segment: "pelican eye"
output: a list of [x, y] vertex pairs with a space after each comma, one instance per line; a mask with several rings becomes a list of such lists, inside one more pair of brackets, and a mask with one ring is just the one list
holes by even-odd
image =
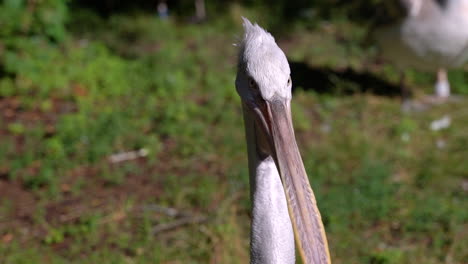
[[288, 86], [292, 85], [291, 84], [291, 77], [289, 77], [287, 83]]
[[258, 87], [254, 79], [250, 77], [249, 76], [248, 82], [249, 80], [249, 88], [256, 90], [258, 90]]

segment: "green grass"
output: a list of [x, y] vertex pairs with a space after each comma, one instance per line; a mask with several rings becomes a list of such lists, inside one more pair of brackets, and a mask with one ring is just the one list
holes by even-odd
[[[246, 150], [240, 102], [234, 88], [236, 49], [232, 45], [241, 30], [238, 15], [243, 9], [235, 6], [228, 16], [200, 25], [188, 25], [146, 16], [115, 16], [104, 22], [94, 17], [94, 33], [79, 28], [90, 14], [79, 13], [71, 23], [71, 36], [61, 44], [50, 44], [43, 38], [8, 39], [6, 52], [2, 56], [7, 74], [0, 80], [0, 107], [4, 114], [0, 119], [0, 188], [5, 194], [0, 205], [0, 263], [248, 263], [249, 229], [249, 192]], [[325, 224], [334, 263], [461, 263], [468, 258], [467, 232], [468, 122], [467, 99], [435, 106], [421, 112], [402, 112], [399, 99], [358, 92], [351, 95], [318, 94], [309, 90], [297, 89], [293, 99], [293, 115], [298, 142]], [[292, 60], [304, 62], [311, 67], [330, 67], [338, 72], [349, 66], [359, 72], [367, 71], [396, 86], [396, 71], [391, 66], [366, 68], [374, 53], [360, 48], [359, 41], [363, 34], [356, 25], [340, 21], [311, 29], [299, 25], [278, 40]], [[175, 218], [149, 209], [152, 205], [171, 207], [195, 216], [206, 216], [208, 221], [153, 234], [152, 229], [175, 222]], [[111, 154], [143, 148], [149, 149], [148, 157], [111, 165], [107, 159]], [[412, 72], [409, 82], [415, 87], [430, 93], [431, 78], [428, 74]], [[449, 114], [453, 121], [449, 128], [435, 132], [429, 129], [430, 122]], [[352, 87], [359, 90], [359, 84], [330, 74], [336, 92]], [[456, 71], [451, 74], [456, 91], [464, 91], [464, 73]]]

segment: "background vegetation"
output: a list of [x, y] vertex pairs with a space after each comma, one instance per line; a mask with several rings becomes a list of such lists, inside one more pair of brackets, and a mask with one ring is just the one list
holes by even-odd
[[[234, 88], [236, 49], [232, 45], [240, 35], [240, 17], [245, 16], [269, 29], [288, 56], [293, 73], [294, 98], [292, 103], [295, 127], [303, 158], [324, 219], [334, 263], [464, 263], [468, 257], [468, 202], [468, 140], [467, 75], [462, 69], [451, 71], [449, 76], [458, 99], [453, 102], [433, 105], [421, 103], [418, 111], [402, 111], [398, 85], [398, 72], [392, 65], [380, 61], [375, 47], [363, 45], [370, 17], [383, 1], [299, 1], [207, 1], [208, 20], [195, 25], [187, 18], [193, 15], [193, 2], [187, 1], [169, 2], [169, 19], [158, 18], [155, 4], [148, 1], [110, 1], [4, 0], [0, 2], [0, 263], [247, 263], [249, 240], [249, 190], [245, 140], [239, 99]], [[409, 82], [419, 101], [432, 92], [433, 75], [408, 69]], [[142, 157], [120, 162], [111, 161], [115, 154], [139, 150]], [[444, 117], [452, 122], [448, 128], [432, 131], [431, 123]]]

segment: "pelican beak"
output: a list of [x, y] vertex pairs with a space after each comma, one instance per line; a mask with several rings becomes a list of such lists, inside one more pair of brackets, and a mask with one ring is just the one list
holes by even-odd
[[310, 185], [295, 138], [290, 109], [290, 100], [277, 98], [271, 101], [263, 101], [250, 107], [253, 111], [254, 109], [256, 124], [262, 128], [262, 137], [266, 137], [269, 146], [268, 148], [270, 153], [274, 159], [281, 178], [287, 200], [290, 218], [293, 225], [295, 235], [296, 243], [304, 263], [311, 264], [319, 264], [331, 263], [327, 241], [320, 213], [317, 207], [315, 197]]

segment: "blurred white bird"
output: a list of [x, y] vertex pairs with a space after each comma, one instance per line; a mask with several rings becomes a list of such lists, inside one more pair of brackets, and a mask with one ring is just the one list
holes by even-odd
[[400, 67], [412, 67], [419, 70], [437, 72], [437, 80], [435, 86], [435, 94], [439, 97], [450, 97], [450, 86], [445, 69], [462, 66], [468, 58], [468, 0], [394, 0], [398, 7], [394, 11], [393, 21], [386, 21], [375, 26], [373, 34], [377, 41], [384, 57], [394, 62]]

